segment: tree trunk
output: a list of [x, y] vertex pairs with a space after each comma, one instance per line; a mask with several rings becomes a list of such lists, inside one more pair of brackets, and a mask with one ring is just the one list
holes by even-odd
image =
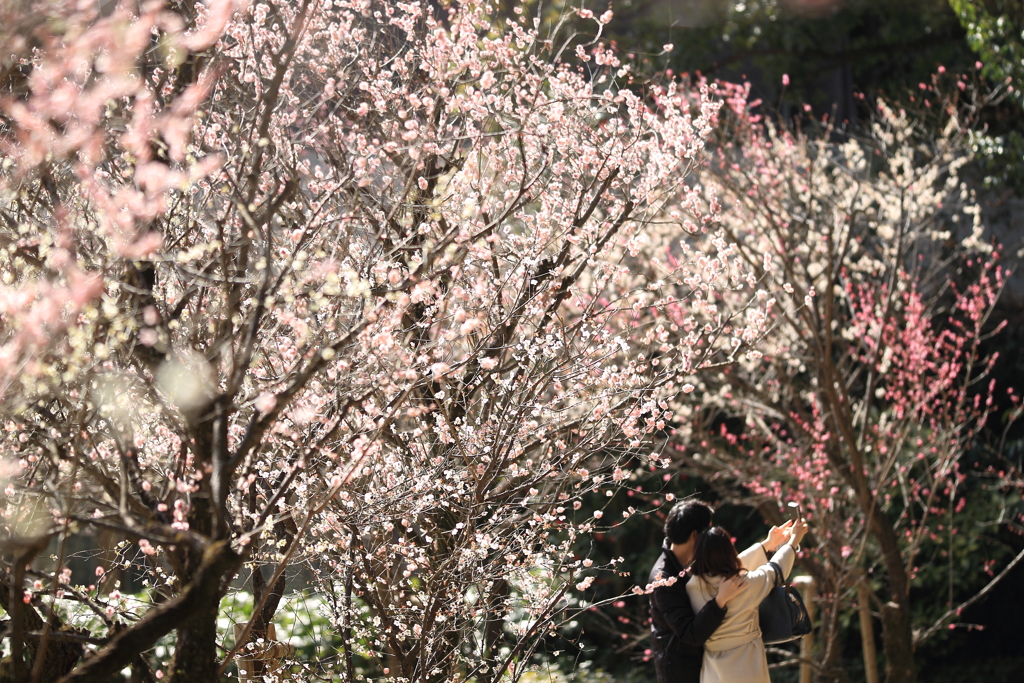
[[910, 583], [898, 537], [894, 528], [879, 505], [865, 470], [864, 458], [857, 445], [857, 437], [848, 407], [850, 401], [841, 399], [836, 389], [840, 384], [837, 378], [842, 376], [830, 362], [825, 362], [822, 374], [825, 402], [833, 410], [833, 420], [842, 436], [849, 464], [843, 462], [835, 436], [829, 459], [839, 468], [848, 467], [849, 475], [846, 479], [856, 493], [860, 507], [866, 518], [871, 535], [877, 540], [881, 549], [889, 585], [891, 600], [884, 605], [882, 611], [883, 639], [886, 660], [887, 683], [914, 683], [916, 679], [916, 667], [914, 662], [913, 639], [908, 596]]
[[218, 660], [217, 655], [217, 633], [216, 626], [219, 607], [219, 600], [202, 606], [190, 619], [177, 629], [177, 642], [171, 666], [170, 683], [214, 683], [217, 679]]
[[883, 646], [886, 658], [886, 683], [914, 683], [916, 679], [916, 668], [914, 660], [913, 638], [909, 599], [909, 580], [892, 526], [884, 519], [882, 511], [877, 507], [877, 502], [872, 499], [874, 506], [871, 511], [873, 534], [880, 543], [890, 586], [891, 600], [882, 605], [881, 613]]
[[891, 601], [882, 605], [881, 614], [883, 644], [886, 662], [886, 683], [914, 683], [917, 674], [914, 658], [912, 633], [909, 606], [905, 603], [901, 605]]
[[822, 601], [821, 605], [819, 627], [821, 636], [819, 649], [820, 657], [820, 668], [813, 677], [814, 683], [849, 683], [849, 679], [843, 667], [842, 662], [841, 630], [839, 622], [840, 610], [835, 610], [835, 603]]
[[[268, 587], [262, 573], [262, 567], [254, 566], [252, 575], [253, 595], [253, 606], [259, 605], [267, 591], [270, 593], [266, 600], [262, 609], [253, 619], [253, 624], [246, 642], [253, 642], [259, 639], [263, 639], [269, 643], [268, 628], [283, 596], [286, 584], [286, 577], [283, 572], [274, 585]], [[253, 680], [258, 680], [265, 674], [266, 664], [264, 660], [254, 658], [251, 662]], [[291, 536], [286, 539], [291, 542]]]

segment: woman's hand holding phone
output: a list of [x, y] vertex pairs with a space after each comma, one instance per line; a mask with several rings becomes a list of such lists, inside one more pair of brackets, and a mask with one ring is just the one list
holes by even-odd
[[806, 519], [801, 518], [793, 522], [790, 531], [788, 543], [795, 548], [799, 545], [801, 541], [808, 531], [808, 525]]
[[779, 548], [788, 540], [795, 520], [790, 520], [780, 526], [772, 526], [765, 541], [762, 545], [767, 553], [775, 552]]

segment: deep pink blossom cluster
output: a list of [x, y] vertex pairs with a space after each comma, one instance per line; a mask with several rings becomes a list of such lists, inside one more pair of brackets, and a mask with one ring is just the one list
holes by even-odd
[[[963, 527], [982, 517], [1020, 531], [1021, 474], [1008, 463], [1001, 471], [973, 472], [964, 459], [992, 414], [997, 383], [991, 373], [996, 356], [983, 354], [982, 342], [1001, 328], [990, 320], [1007, 275], [985, 234], [976, 198], [959, 174], [971, 156], [969, 131], [955, 122], [970, 120], [975, 102], [953, 102], [958, 93], [940, 107], [950, 118], [939, 139], [924, 139], [910, 115], [879, 103], [877, 118], [858, 132], [826, 128], [811, 134], [750, 116], [749, 109], [735, 108], [714, 163], [702, 174], [702, 181], [719, 189], [724, 232], [763, 289], [758, 293], [774, 334], [720, 374], [702, 373], [693, 383], [706, 399], [702, 412], [680, 406], [677, 413], [688, 418], [670, 440], [679, 463], [708, 476], [727, 498], [758, 506], [774, 524], [785, 519], [788, 503], [799, 503], [813, 527], [801, 562], [818, 582], [826, 645], [818, 656], [825, 669], [839, 665], [839, 616], [855, 607], [856, 584], [864, 582], [880, 609], [889, 680], [911, 680], [914, 674], [913, 648], [957, 618], [959, 608], [985, 594], [1024, 554], [996, 571], [978, 559], [971, 585], [957, 588], [968, 596], [943, 595], [946, 610], [932, 623], [912, 623], [911, 588], [920, 584], [921, 567], [929, 563], [929, 578], [952, 569], [970, 549]], [[760, 310], [725, 291], [713, 303], [728, 314], [742, 307], [748, 317]]]

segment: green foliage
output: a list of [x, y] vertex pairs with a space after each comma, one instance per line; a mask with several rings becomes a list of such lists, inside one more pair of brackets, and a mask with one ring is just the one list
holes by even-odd
[[[343, 642], [338, 630], [330, 621], [323, 595], [312, 591], [295, 591], [286, 595], [273, 620], [278, 639], [295, 647], [295, 654], [287, 660], [286, 665], [296, 680], [339, 681], [344, 668], [339, 664], [343, 653]], [[246, 624], [253, 613], [253, 595], [247, 592], [232, 592], [222, 602], [217, 622], [218, 642], [223, 656], [234, 644], [234, 624]], [[108, 633], [103, 621], [88, 605], [69, 599], [60, 599], [55, 602], [55, 611], [65, 624], [87, 631], [95, 638], [107, 637]], [[145, 655], [154, 672], [162, 670], [170, 660], [176, 644], [176, 632], [172, 631], [157, 642]], [[119, 600], [127, 614], [141, 615], [152, 603], [152, 593], [144, 592], [136, 594], [124, 594]], [[354, 641], [351, 645], [356, 670], [360, 676], [379, 675], [378, 667], [365, 654], [367, 647]], [[231, 667], [232, 676], [237, 676], [235, 667]]]
[[1007, 83], [1012, 87], [1011, 94], [1019, 102], [1024, 104], [1024, 6], [1017, 0], [948, 0], [967, 33], [966, 38], [969, 45], [978, 55], [982, 64], [982, 74], [996, 83]]
[[626, 672], [613, 674], [602, 669], [592, 666], [592, 662], [586, 661], [581, 663], [570, 671], [566, 671], [554, 666], [539, 666], [535, 669], [528, 672], [520, 679], [522, 683], [649, 683], [653, 678], [653, 670], [650, 675], [644, 675], [648, 672], [634, 668]]
[[972, 150], [976, 155], [984, 186], [989, 188], [1004, 187], [1013, 188], [1020, 194], [1024, 188], [1024, 135], [1020, 130], [1009, 129], [999, 134], [978, 133], [972, 136]]
[[[1005, 89], [1006, 97], [1024, 106], [1024, 6], [1017, 0], [948, 0], [966, 32], [966, 41], [978, 56], [982, 75], [1001, 89]], [[1010, 121], [993, 120], [989, 134], [975, 136], [974, 149], [981, 163], [985, 185], [991, 187], [1011, 187], [1019, 193], [1024, 189], [1024, 131], [1020, 130], [1019, 110], [1003, 116]]]
[[[976, 468], [963, 482], [957, 494], [971, 501], [958, 513], [944, 515], [942, 522], [933, 521], [933, 532], [922, 545], [913, 570], [916, 575], [914, 592], [920, 599], [914, 601], [914, 622], [922, 627], [933, 623], [951, 607], [961, 603], [981, 590], [1020, 550], [1020, 539], [1009, 530], [1015, 527], [1021, 509], [1019, 495], [1001, 486], [997, 479]], [[971, 626], [960, 626], [956, 629], [940, 631], [924, 645], [925, 651], [922, 661], [927, 661], [929, 652], [937, 656], [947, 651], [960, 630]], [[970, 622], [969, 618], [956, 618], [954, 622]]]
[[[303, 590], [286, 594], [273, 619], [277, 632], [277, 639], [296, 647], [290, 669], [294, 672], [315, 672], [318, 679], [332, 680], [330, 672], [336, 668], [340, 673], [341, 667], [334, 667], [343, 652], [342, 640], [336, 628], [331, 624], [323, 595], [315, 592]], [[234, 646], [233, 625], [246, 623], [253, 613], [253, 595], [247, 592], [238, 592], [230, 595], [222, 602], [217, 624], [219, 637], [226, 647]], [[370, 671], [370, 662], [359, 654], [359, 643], [352, 643], [357, 658], [362, 664], [359, 668], [364, 675]]]

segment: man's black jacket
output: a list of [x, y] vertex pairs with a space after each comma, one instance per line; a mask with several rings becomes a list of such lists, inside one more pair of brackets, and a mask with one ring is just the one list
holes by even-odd
[[691, 576], [680, 564], [666, 540], [663, 546], [661, 555], [651, 571], [650, 583], [673, 577], [679, 577], [672, 585], [662, 585], [655, 588], [650, 597], [650, 607], [654, 657], [658, 683], [699, 683], [704, 644], [725, 619], [726, 609], [719, 607], [716, 600], [710, 601], [695, 615], [686, 591], [686, 584]]

